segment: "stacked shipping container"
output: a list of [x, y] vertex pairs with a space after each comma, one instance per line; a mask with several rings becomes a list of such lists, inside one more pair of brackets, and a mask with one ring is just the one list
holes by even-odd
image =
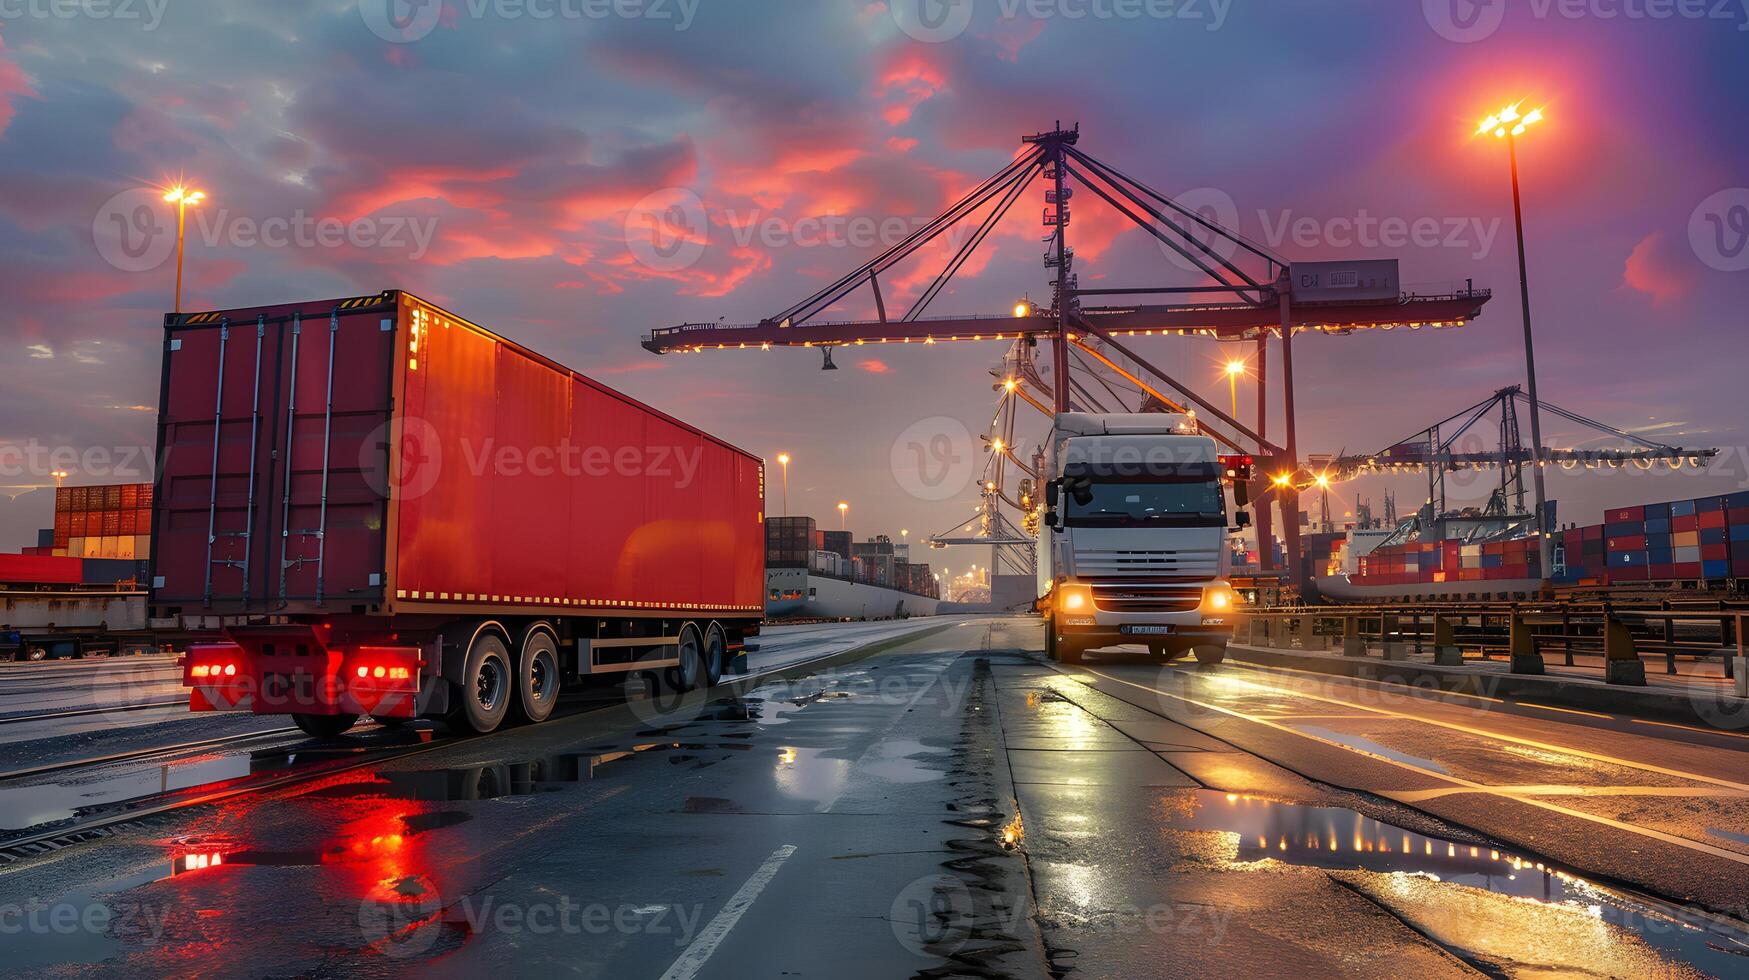
[[[1734, 494], [1610, 509], [1601, 524], [1566, 529], [1556, 535], [1565, 560], [1553, 579], [1559, 584], [1611, 585], [1656, 582], [1722, 582], [1733, 579], [1749, 579], [1749, 490]], [[1538, 555], [1533, 537], [1471, 545], [1450, 541], [1408, 544], [1379, 549], [1360, 559], [1356, 584], [1385, 585], [1537, 578]]]
[[120, 484], [101, 486], [62, 487], [57, 489], [52, 554], [57, 556], [133, 560], [145, 560], [149, 554], [153, 492], [153, 484]]

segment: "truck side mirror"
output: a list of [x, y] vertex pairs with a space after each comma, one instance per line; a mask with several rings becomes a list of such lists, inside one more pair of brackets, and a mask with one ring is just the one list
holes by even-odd
[[1234, 532], [1241, 531], [1247, 528], [1251, 525], [1251, 516], [1247, 511], [1239, 510], [1234, 513]]
[[1249, 484], [1247, 480], [1236, 480], [1233, 485], [1233, 490], [1235, 505], [1239, 508], [1244, 508], [1250, 503], [1249, 492]]
[[1054, 510], [1047, 510], [1044, 515], [1044, 524], [1054, 532], [1060, 529], [1058, 512]]
[[[1059, 498], [1059, 485], [1057, 481], [1049, 481], [1045, 487], [1045, 501], [1048, 510], [1053, 510], [1057, 505]], [[1055, 524], [1054, 519], [1047, 519], [1047, 523]]]

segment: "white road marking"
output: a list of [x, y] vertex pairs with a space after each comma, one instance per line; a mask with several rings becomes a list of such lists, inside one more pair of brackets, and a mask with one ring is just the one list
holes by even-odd
[[662, 976], [661, 980], [691, 980], [726, 938], [733, 927], [770, 882], [782, 865], [796, 850], [795, 845], [784, 845], [776, 850], [727, 902], [674, 963]]

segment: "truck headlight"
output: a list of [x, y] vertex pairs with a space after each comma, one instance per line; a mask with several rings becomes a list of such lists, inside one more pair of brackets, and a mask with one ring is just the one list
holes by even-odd
[[1236, 602], [1236, 596], [1225, 585], [1205, 587], [1202, 608], [1204, 613], [1224, 613], [1232, 609]]
[[1064, 612], [1086, 612], [1092, 609], [1091, 591], [1088, 587], [1079, 585], [1064, 585], [1059, 587], [1058, 605], [1060, 610]]

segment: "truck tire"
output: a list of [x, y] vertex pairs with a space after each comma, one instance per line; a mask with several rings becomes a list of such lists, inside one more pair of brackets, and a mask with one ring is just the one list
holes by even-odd
[[551, 633], [544, 629], [532, 629], [524, 638], [517, 667], [517, 707], [519, 716], [534, 724], [549, 718], [556, 705], [561, 682], [558, 649]]
[[452, 725], [483, 734], [493, 731], [502, 723], [516, 694], [515, 676], [507, 648], [501, 635], [491, 630], [482, 630], [471, 643], [458, 682], [457, 703], [449, 718]]
[[727, 645], [725, 633], [719, 624], [714, 623], [706, 630], [704, 648], [705, 687], [713, 687], [719, 684], [726, 669], [727, 661]]
[[337, 739], [353, 727], [359, 718], [355, 715], [327, 715], [293, 714], [292, 719], [295, 725], [305, 733], [317, 739], [328, 740]]
[[675, 689], [683, 692], [702, 688], [705, 678], [704, 653], [703, 641], [696, 626], [690, 622], [682, 627], [676, 651], [678, 665], [670, 670], [670, 682]]
[[28, 645], [18, 659], [34, 662], [46, 660], [48, 656], [48, 652], [45, 647], [37, 645]]
[[1072, 665], [1081, 663], [1083, 651], [1071, 641], [1057, 640], [1054, 624], [1048, 624], [1047, 643], [1050, 653], [1051, 659], [1059, 663]]
[[1199, 664], [1211, 666], [1220, 664], [1224, 661], [1226, 654], [1226, 644], [1217, 644], [1215, 645], [1200, 645], [1194, 648], [1194, 654]]

